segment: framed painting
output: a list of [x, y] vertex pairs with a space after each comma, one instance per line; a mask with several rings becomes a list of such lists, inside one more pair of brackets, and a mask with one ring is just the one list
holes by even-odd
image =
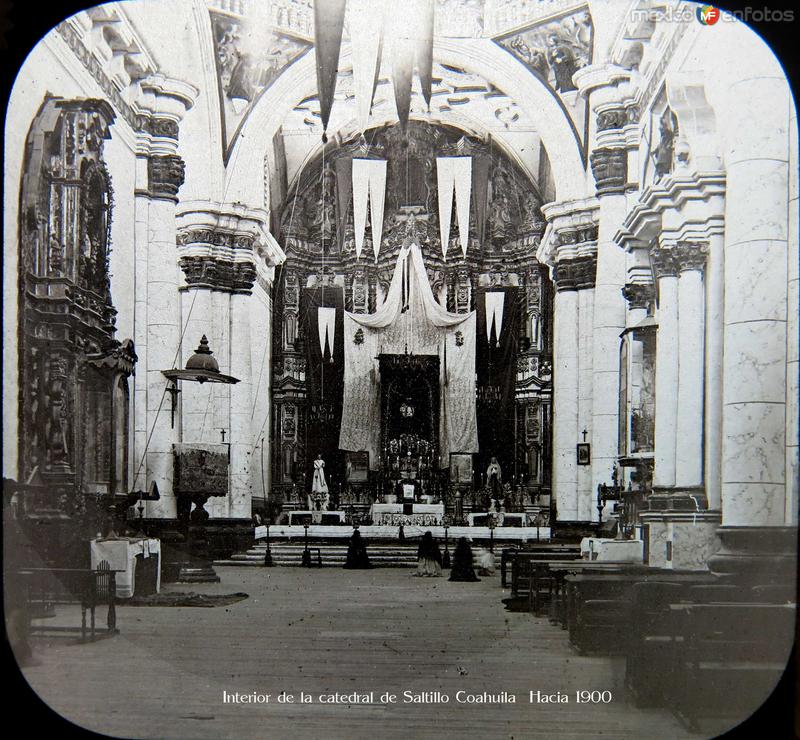
[[357, 452], [346, 452], [346, 480], [350, 483], [367, 482], [369, 470], [369, 452], [365, 451]]
[[471, 483], [473, 474], [473, 457], [472, 453], [458, 453], [450, 452], [450, 479], [451, 483]]

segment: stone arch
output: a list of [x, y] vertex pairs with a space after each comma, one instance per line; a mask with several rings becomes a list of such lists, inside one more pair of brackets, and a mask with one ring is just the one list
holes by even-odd
[[[519, 63], [498, 46], [488, 41], [477, 48], [473, 40], [441, 39], [434, 43], [434, 60], [479, 74], [513, 99], [533, 122], [547, 152], [558, 152], [559, 156], [550, 158], [558, 199], [584, 196], [586, 187], [585, 170], [579, 145], [567, 116], [551, 92]], [[241, 129], [228, 161], [226, 181], [226, 200], [259, 203], [264, 202], [264, 181], [262, 168], [249, 167], [250, 162], [263, 160], [264, 153], [289, 112], [299, 100], [314, 94], [316, 90], [315, 58], [313, 51], [294, 62], [261, 96]], [[342, 53], [341, 66], [346, 67], [350, 62], [349, 54]]]

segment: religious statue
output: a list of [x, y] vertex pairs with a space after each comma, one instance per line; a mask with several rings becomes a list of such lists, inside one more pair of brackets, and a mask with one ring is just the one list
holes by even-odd
[[313, 505], [311, 506], [311, 510], [328, 511], [329, 493], [324, 471], [325, 463], [319, 452], [313, 464], [314, 468], [311, 494], [310, 498]]
[[487, 487], [493, 501], [497, 501], [503, 497], [502, 490], [502, 475], [501, 468], [496, 457], [492, 457], [486, 473]]
[[548, 38], [548, 59], [555, 74], [555, 89], [561, 92], [576, 90], [572, 77], [579, 67], [575, 54], [568, 44], [561, 40], [557, 34], [553, 33]]

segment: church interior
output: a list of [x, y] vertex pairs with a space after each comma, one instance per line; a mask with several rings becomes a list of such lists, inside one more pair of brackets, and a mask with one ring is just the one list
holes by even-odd
[[21, 67], [8, 104], [5, 135], [3, 413], [4, 528], [7, 632], [18, 656], [36, 647], [44, 611], [77, 608], [108, 616], [108, 631], [126, 633], [126, 602], [189, 584], [201, 594], [269, 566], [294, 590], [313, 580], [324, 603], [326, 567], [350, 563], [354, 531], [367, 545], [376, 584], [416, 564], [427, 532], [443, 547], [445, 571], [461, 537], [471, 544], [484, 582], [480, 598], [530, 625], [552, 625], [567, 652], [625, 659], [615, 675], [626, 705], [677, 717], [686, 733], [714, 733], [744, 720], [768, 697], [788, 662], [795, 622], [798, 506], [798, 122], [789, 82], [773, 52], [745, 23], [679, 0], [407, 0], [135, 0], [99, 5], [70, 16], [40, 40]]

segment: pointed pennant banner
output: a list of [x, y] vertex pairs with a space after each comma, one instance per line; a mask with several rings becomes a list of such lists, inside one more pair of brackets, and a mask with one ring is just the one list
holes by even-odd
[[459, 239], [463, 256], [466, 257], [468, 247], [469, 231], [469, 212], [472, 178], [472, 157], [454, 157], [453, 162], [453, 172], [455, 188], [456, 210], [459, 232]]
[[441, 246], [443, 257], [446, 257], [449, 242], [454, 186], [454, 176], [453, 157], [437, 157], [437, 180]]
[[350, 31], [352, 52], [353, 74], [358, 126], [363, 134], [367, 128], [379, 72], [382, 49], [384, 19], [387, 0], [349, 0]]
[[422, 6], [420, 10], [419, 43], [416, 50], [416, 62], [421, 84], [422, 94], [429, 108], [430, 105], [432, 86], [433, 43], [434, 23], [434, 0], [417, 0]]
[[383, 218], [386, 187], [387, 160], [369, 160], [369, 195], [373, 250], [375, 261], [377, 263], [382, 235]]
[[401, 129], [405, 133], [410, 112], [412, 79], [414, 62], [414, 52], [415, 44], [412, 38], [398, 34], [393, 40], [392, 69], [392, 76], [397, 114]]
[[315, 45], [317, 81], [323, 130], [323, 142], [327, 141], [326, 132], [335, 91], [343, 26], [344, 24], [346, 0], [314, 0]]
[[368, 193], [369, 195], [370, 160], [353, 158], [352, 163], [352, 178], [355, 246], [357, 259], [360, 259], [363, 246], [366, 223]]
[[335, 349], [335, 321], [336, 309], [332, 307], [318, 307], [318, 330], [321, 354], [324, 358], [325, 352], [326, 339], [329, 350], [332, 359]]
[[494, 324], [495, 335], [498, 347], [502, 329], [502, 320], [504, 305], [505, 292], [495, 291], [486, 291], [485, 296], [486, 321], [487, 341], [491, 343], [491, 337], [492, 327]]

